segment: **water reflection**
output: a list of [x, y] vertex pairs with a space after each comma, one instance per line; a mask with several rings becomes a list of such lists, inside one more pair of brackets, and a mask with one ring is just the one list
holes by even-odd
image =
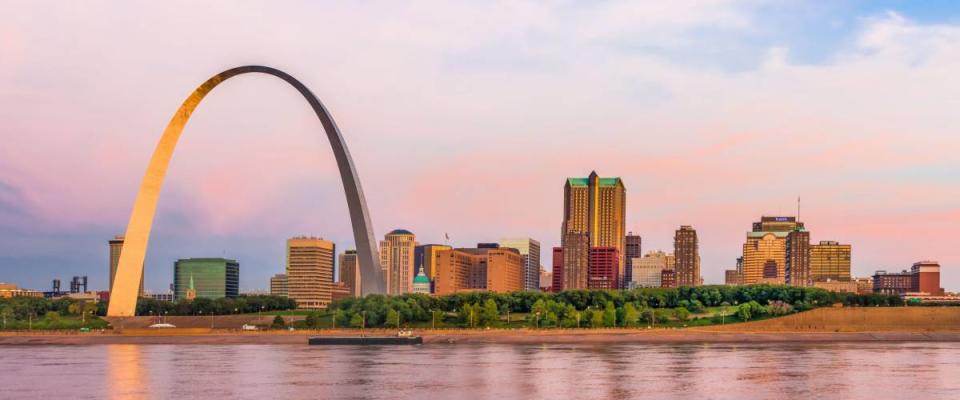
[[543, 398], [612, 399], [635, 398], [680, 399], [713, 399], [794, 398], [847, 399], [902, 398], [953, 399], [960, 390], [960, 343], [882, 343], [835, 344], [592, 345], [434, 345], [411, 347], [311, 347], [304, 345], [175, 345], [33, 346], [0, 348], [0, 398], [171, 398], [204, 399], [214, 398], [353, 399], [530, 399]]
[[106, 377], [107, 398], [114, 399], [141, 399], [146, 398], [146, 388], [149, 384], [147, 376], [144, 372], [145, 363], [142, 357], [143, 346], [128, 344], [105, 346], [107, 357], [106, 367], [108, 372]]

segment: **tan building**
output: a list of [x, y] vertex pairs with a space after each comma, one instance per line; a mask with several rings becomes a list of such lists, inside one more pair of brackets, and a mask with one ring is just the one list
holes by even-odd
[[697, 232], [692, 226], [684, 225], [675, 231], [674, 247], [676, 278], [678, 287], [687, 286], [699, 286], [702, 284], [700, 270], [700, 261]]
[[333, 284], [335, 246], [333, 242], [314, 237], [297, 237], [287, 240], [287, 263], [288, 297], [296, 301], [298, 308], [313, 309], [326, 308], [332, 300], [331, 288]]
[[[797, 221], [795, 217], [773, 216], [762, 216], [760, 221], [752, 223], [752, 231], [747, 233], [747, 239], [743, 247], [741, 279], [744, 285], [767, 283], [784, 284], [786, 280], [787, 248], [787, 241], [792, 232], [803, 231], [804, 227], [803, 223]], [[796, 247], [796, 255], [798, 261], [803, 259], [801, 247]], [[797, 236], [796, 241], [800, 242], [803, 237]]]
[[524, 290], [523, 257], [516, 249], [495, 247], [462, 248], [440, 251], [434, 283], [434, 294], [439, 295], [453, 294], [457, 292], [483, 290], [502, 293]]
[[631, 263], [632, 270], [631, 274], [632, 280], [627, 286], [633, 288], [656, 287], [662, 287], [662, 270], [674, 270], [673, 264], [675, 259], [672, 255], [659, 250], [647, 252], [643, 257], [634, 258]]
[[[569, 234], [576, 233], [587, 235], [587, 249], [597, 247], [614, 247], [620, 255], [619, 265], [624, 265], [625, 243], [626, 189], [621, 179], [616, 177], [600, 178], [594, 170], [587, 178], [567, 178], [564, 189], [564, 218], [562, 224], [561, 245], [566, 253], [567, 247], [566, 240]], [[585, 264], [581, 265], [578, 257], [568, 259], [577, 263], [571, 267], [566, 264], [567, 256], [565, 255], [564, 281], [576, 282], [576, 286], [564, 286], [564, 289], [586, 288], [587, 280], [585, 276], [581, 280], [579, 276], [572, 280], [567, 279], [566, 273], [572, 269], [581, 270], [586, 275], [587, 271]], [[577, 250], [583, 246], [579, 242], [574, 245]], [[620, 271], [620, 281], [624, 274]]]
[[562, 251], [562, 259], [563, 257], [562, 270], [563, 290], [585, 289], [588, 288], [589, 265], [589, 237], [583, 233], [569, 233], [564, 235]]
[[553, 272], [547, 271], [541, 264], [539, 268], [540, 272], [540, 282], [539, 286], [541, 291], [552, 291]]
[[[117, 235], [108, 242], [109, 248], [109, 290], [113, 290], [113, 286], [119, 260], [124, 241], [124, 235]], [[138, 297], [144, 297], [144, 279], [145, 271], [141, 276], [141, 278], [138, 293]]]
[[288, 278], [286, 274], [276, 274], [270, 278], [270, 295], [275, 296], [288, 297]]
[[863, 277], [861, 278], [851, 278], [857, 285], [857, 294], [873, 294], [873, 277]]
[[744, 285], [748, 285], [760, 283], [784, 283], [787, 232], [750, 232], [747, 236], [747, 240], [743, 247], [743, 263], [742, 267], [743, 273], [741, 278]]
[[810, 246], [810, 260], [811, 272], [810, 277], [813, 282], [823, 281], [850, 281], [851, 277], [851, 254], [852, 246], [848, 244], [841, 244], [835, 241], [820, 241], [819, 244]]
[[432, 280], [435, 275], [435, 266], [437, 262], [439, 252], [445, 250], [449, 250], [453, 248], [447, 245], [433, 244], [424, 244], [415, 247], [414, 255], [414, 268], [418, 268], [422, 267], [425, 276]]
[[412, 285], [415, 274], [415, 249], [417, 245], [414, 233], [403, 229], [396, 229], [385, 235], [385, 239], [380, 242], [380, 259], [388, 295], [395, 295], [412, 292]]
[[740, 272], [736, 269], [732, 269], [728, 270], [725, 270], [725, 285], [730, 286], [734, 286], [741, 285]]
[[354, 297], [349, 288], [342, 282], [336, 282], [331, 285], [331, 295], [332, 301], [336, 301], [341, 299], [350, 297]]
[[824, 289], [832, 292], [843, 293], [859, 293], [858, 283], [851, 281], [842, 281], [826, 280], [824, 281], [817, 281], [813, 282], [813, 287]]
[[357, 297], [361, 297], [361, 283], [359, 265], [356, 250], [347, 250], [346, 252], [339, 255], [339, 282], [343, 283], [349, 292], [350, 296]]
[[0, 298], [26, 297], [30, 297], [39, 298], [43, 297], [43, 293], [39, 291], [32, 290], [19, 288], [13, 284], [4, 283], [0, 283]]

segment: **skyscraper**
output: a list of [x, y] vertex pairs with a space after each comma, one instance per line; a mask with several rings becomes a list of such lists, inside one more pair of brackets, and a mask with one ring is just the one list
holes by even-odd
[[[805, 232], [803, 223], [796, 221], [795, 217], [771, 216], [763, 216], [759, 222], [754, 222], [752, 231], [747, 233], [747, 239], [743, 246], [742, 278], [742, 284], [747, 285], [759, 283], [777, 283], [782, 284], [786, 282], [786, 249], [788, 236], [793, 232]], [[796, 243], [801, 243], [805, 236], [795, 236]], [[803, 253], [797, 252], [798, 257]]]
[[500, 247], [504, 247], [517, 249], [523, 258], [523, 265], [524, 285], [523, 290], [530, 290], [535, 291], [539, 290], [540, 284], [540, 259], [541, 253], [540, 242], [531, 238], [512, 238], [508, 239], [501, 239], [499, 243]]
[[287, 240], [287, 259], [288, 297], [296, 301], [298, 308], [315, 309], [327, 307], [332, 300], [331, 287], [333, 283], [335, 246], [333, 242], [314, 237], [296, 237]]
[[[176, 261], [174, 267], [174, 296], [176, 300], [191, 298], [202, 298], [215, 299], [227, 297], [237, 297], [239, 293], [239, 263], [234, 260], [219, 258], [189, 258]], [[187, 291], [194, 291], [189, 297]]]
[[612, 247], [592, 247], [589, 252], [589, 266], [588, 289], [621, 289], [619, 280], [620, 272], [620, 265], [619, 267], [620, 255], [616, 248]]
[[356, 250], [346, 250], [346, 252], [339, 255], [339, 281], [345, 284], [346, 287], [350, 296], [357, 297], [361, 296], [361, 282], [357, 254]]
[[819, 244], [810, 246], [810, 279], [815, 282], [828, 280], [837, 281], [850, 281], [851, 275], [851, 254], [852, 246], [848, 244], [841, 244], [835, 241], [820, 241]]
[[589, 262], [589, 237], [584, 233], [569, 233], [564, 236], [562, 251], [563, 262], [562, 271], [562, 286], [563, 290], [588, 289]]
[[633, 276], [633, 259], [642, 257], [642, 240], [641, 236], [633, 234], [631, 231], [625, 238], [625, 247], [623, 260], [624, 264], [623, 273], [623, 279], [620, 285], [624, 288], [627, 288], [631, 282], [635, 280]]
[[675, 231], [674, 246], [674, 254], [676, 258], [676, 283], [678, 287], [685, 286], [698, 286], [701, 284], [700, 265], [700, 258], [698, 250], [698, 243], [697, 232], [691, 226], [685, 225]]
[[[113, 286], [119, 260], [124, 241], [124, 235], [116, 235], [114, 238], [108, 241], [109, 249], [109, 286], [108, 290], [113, 290]], [[141, 277], [138, 293], [141, 298], [144, 294], [144, 273]]]
[[288, 297], [288, 280], [286, 274], [276, 274], [270, 278], [270, 294], [273, 296]]
[[785, 253], [785, 283], [794, 286], [811, 286], [813, 282], [811, 278], [810, 243], [810, 233], [800, 226], [787, 234]]
[[551, 291], [556, 293], [564, 290], [563, 259], [563, 247], [553, 247], [552, 252], [552, 280]]
[[[579, 254], [567, 254], [569, 250], [584, 250], [583, 259], [588, 260], [586, 252], [592, 247], [615, 247], [621, 259], [617, 262], [622, 265], [625, 243], [626, 189], [621, 179], [616, 177], [600, 178], [594, 170], [587, 178], [568, 178], [565, 183], [564, 192], [564, 218], [562, 223], [561, 236], [565, 262], [564, 267], [565, 282], [577, 284], [573, 286], [565, 286], [565, 289], [585, 288], [588, 264], [580, 264]], [[586, 248], [582, 247], [581, 239], [570, 234], [581, 234], [586, 236]], [[577, 241], [574, 246], [568, 248], [567, 241], [570, 237]], [[572, 261], [574, 265], [568, 265], [567, 261]], [[568, 272], [574, 272], [568, 276]]]
[[396, 229], [386, 234], [380, 245], [380, 258], [387, 290], [387, 294], [396, 295], [411, 292], [414, 274], [414, 256], [416, 244], [415, 236], [412, 232], [402, 229]]

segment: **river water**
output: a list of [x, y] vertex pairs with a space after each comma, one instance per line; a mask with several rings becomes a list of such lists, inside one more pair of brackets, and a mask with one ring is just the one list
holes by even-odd
[[659, 399], [960, 399], [960, 343], [833, 343], [825, 344], [712, 344], [650, 345], [629, 344], [601, 345], [441, 345], [378, 347], [324, 347], [299, 345], [116, 345], [0, 347], [0, 398], [18, 399], [41, 398], [128, 399], [132, 398], [185, 399], [612, 399], [640, 398]]

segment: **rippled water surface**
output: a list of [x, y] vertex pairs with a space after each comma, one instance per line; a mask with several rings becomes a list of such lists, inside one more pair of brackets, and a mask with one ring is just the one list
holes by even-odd
[[431, 345], [412, 347], [313, 347], [305, 345], [111, 345], [0, 347], [0, 398], [64, 398], [292, 399], [304, 398], [387, 399], [621, 399], [625, 398], [676, 399], [812, 398], [823, 399], [960, 399], [960, 343], [836, 343], [826, 344], [540, 345]]

